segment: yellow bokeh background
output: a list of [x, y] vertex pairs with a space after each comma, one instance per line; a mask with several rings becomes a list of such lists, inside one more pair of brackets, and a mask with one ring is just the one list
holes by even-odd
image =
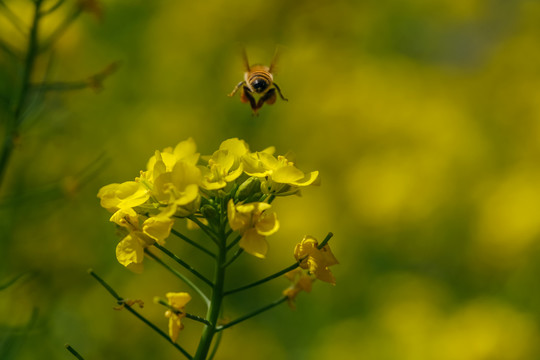
[[[341, 263], [333, 268], [337, 286], [317, 282], [312, 293], [299, 295], [296, 312], [282, 306], [225, 331], [217, 359], [524, 360], [540, 358], [540, 292], [537, 288], [540, 255], [540, 3], [533, 0], [505, 0], [276, 1], [150, 1], [102, 0], [104, 15], [102, 22], [84, 13], [57, 42], [53, 56], [40, 56], [34, 81], [72, 81], [84, 79], [117, 60], [121, 65], [97, 95], [89, 89], [50, 94], [26, 118], [0, 194], [0, 285], [21, 274], [25, 277], [0, 292], [0, 359], [72, 359], [63, 344], [69, 343], [88, 359], [180, 359], [178, 352], [127, 312], [112, 310], [115, 301], [85, 271], [91, 267], [125, 297], [145, 300], [144, 314], [166, 329], [163, 308], [152, 303], [152, 298], [187, 287], [150, 263], [142, 275], [134, 275], [116, 262], [114, 250], [119, 238], [95, 195], [102, 185], [134, 179], [154, 152], [193, 136], [201, 153], [210, 155], [225, 138], [241, 137], [256, 151], [275, 145], [279, 154], [294, 152], [299, 169], [321, 171], [321, 186], [306, 189], [301, 197], [279, 199], [274, 203], [282, 228], [268, 239], [271, 246], [266, 260], [243, 256], [228, 275], [236, 285], [270, 274], [294, 262], [292, 248], [306, 233], [321, 239], [332, 230], [331, 248]], [[255, 118], [247, 105], [226, 96], [243, 77], [238, 46], [244, 45], [253, 63], [269, 63], [278, 44], [282, 50], [275, 79], [289, 101], [263, 107]], [[225, 316], [232, 319], [277, 298], [287, 283], [282, 278], [253, 290], [229, 297]], [[17, 89], [21, 67], [0, 51], [0, 96], [10, 98]], [[0, 12], [0, 40], [22, 52], [24, 39]], [[192, 353], [202, 327], [188, 320], [178, 342]], [[31, 17], [31, 1], [3, 0], [27, 25]], [[42, 37], [46, 37], [76, 1], [66, 1], [66, 8], [43, 20]], [[193, 263], [204, 259], [194, 250], [171, 239], [170, 247]], [[96, 170], [82, 185], [73, 180], [93, 166]], [[203, 314], [203, 305], [193, 300], [189, 312]], [[6, 118], [10, 104], [2, 100], [0, 116]], [[26, 330], [34, 308], [37, 320]]]

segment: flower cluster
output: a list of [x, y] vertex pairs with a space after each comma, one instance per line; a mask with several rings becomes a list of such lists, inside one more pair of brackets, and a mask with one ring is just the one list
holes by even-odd
[[[233, 289], [226, 289], [225, 270], [244, 252], [259, 258], [265, 258], [269, 247], [266, 238], [279, 230], [280, 223], [276, 214], [272, 209], [272, 203], [277, 197], [299, 194], [303, 187], [317, 184], [319, 176], [317, 171], [305, 173], [296, 167], [289, 156], [275, 156], [273, 147], [253, 153], [244, 141], [234, 138], [223, 142], [213, 154], [201, 157], [192, 138], [181, 142], [175, 147], [157, 151], [148, 161], [146, 168], [134, 180], [103, 186], [98, 193], [102, 206], [112, 213], [110, 220], [115, 223], [123, 235], [116, 247], [116, 257], [121, 264], [135, 272], [142, 272], [144, 257], [150, 258], [179, 278], [206, 303], [208, 310], [205, 318], [186, 312], [185, 307], [192, 298], [188, 292], [168, 292], [166, 301], [156, 297], [156, 302], [167, 307], [165, 314], [169, 323], [168, 339], [188, 358], [206, 359], [215, 334], [286, 301], [294, 309], [296, 296], [302, 291], [310, 292], [313, 281], [318, 279], [335, 285], [335, 280], [328, 267], [338, 263], [328, 246], [331, 233], [320, 243], [313, 237], [307, 235], [294, 249], [295, 263], [267, 277]], [[224, 297], [262, 284], [285, 274], [292, 283], [279, 299], [252, 312], [229, 322], [220, 321]], [[205, 253], [215, 263], [213, 280], [165, 247], [171, 233]], [[196, 354], [192, 357], [176, 342], [185, 318], [203, 323], [205, 327]], [[187, 220], [187, 229], [201, 229], [215, 246], [210, 248], [173, 228], [177, 220]], [[197, 281], [192, 281], [160, 258], [158, 252], [193, 274]], [[136, 313], [132, 306], [136, 303], [126, 301], [110, 290], [122, 306]], [[109, 290], [111, 288], [94, 273], [96, 279]], [[201, 289], [196, 282], [206, 287]], [[157, 330], [164, 337], [164, 332]]]
[[177, 219], [186, 218], [196, 222], [211, 223], [220, 221], [216, 215], [223, 209], [227, 213], [230, 229], [240, 234], [239, 246], [248, 253], [261, 258], [265, 256], [268, 246], [265, 238], [280, 229], [276, 214], [270, 211], [271, 203], [275, 196], [299, 194], [302, 187], [316, 184], [319, 175], [317, 171], [306, 173], [298, 169], [287, 156], [273, 156], [274, 148], [269, 148], [259, 152], [251, 152], [247, 143], [236, 138], [225, 140], [211, 156], [200, 156], [192, 138], [180, 142], [176, 147], [157, 151], [148, 161], [146, 170], [132, 181], [107, 185], [100, 189], [98, 195], [102, 206], [114, 214], [109, 218], [124, 231], [125, 235], [116, 248], [117, 259], [123, 265], [136, 272], [142, 271], [144, 249], [156, 243], [163, 245]]

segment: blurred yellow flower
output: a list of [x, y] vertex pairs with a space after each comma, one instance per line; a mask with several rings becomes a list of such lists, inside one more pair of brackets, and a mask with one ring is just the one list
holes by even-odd
[[314, 279], [310, 276], [304, 273], [300, 268], [295, 268], [297, 269], [287, 272], [285, 275], [292, 283], [290, 287], [289, 287], [283, 291], [283, 295], [287, 297], [288, 304], [290, 308], [295, 309], [296, 307], [294, 302], [297, 295], [302, 291], [311, 292], [312, 286]]
[[115, 183], [104, 186], [99, 190], [97, 195], [100, 199], [101, 206], [110, 211], [115, 212], [120, 209], [132, 208], [142, 204], [148, 200], [150, 196], [148, 189], [140, 182], [132, 181], [128, 181], [120, 184]]
[[318, 241], [314, 238], [310, 236], [305, 236], [301, 242], [295, 246], [294, 253], [295, 258], [300, 262], [300, 267], [304, 269], [308, 269], [309, 273], [315, 275], [315, 277], [321, 280], [335, 285], [335, 278], [328, 267], [339, 263], [332, 253], [329, 246], [327, 244], [320, 249], [318, 249]]
[[164, 315], [169, 319], [169, 335], [172, 341], [176, 342], [180, 330], [182, 330], [184, 326], [181, 319], [185, 317], [184, 308], [187, 303], [191, 300], [191, 296], [185, 292], [180, 292], [176, 293], [170, 292], [166, 294], [170, 306], [177, 311], [167, 310]]
[[276, 232], [279, 228], [279, 223], [277, 219], [277, 215], [273, 212], [265, 211], [271, 208], [270, 204], [262, 202], [257, 202], [239, 205], [235, 205], [232, 199], [228, 202], [228, 209], [227, 214], [230, 226], [232, 230], [237, 231], [242, 235], [239, 246], [249, 253], [260, 258], [264, 258], [268, 248], [266, 237]]

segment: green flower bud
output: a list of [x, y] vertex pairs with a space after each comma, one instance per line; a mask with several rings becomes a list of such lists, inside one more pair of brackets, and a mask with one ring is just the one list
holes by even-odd
[[240, 185], [236, 193], [235, 198], [238, 201], [242, 201], [255, 194], [260, 191], [260, 180], [256, 177], [250, 177]]

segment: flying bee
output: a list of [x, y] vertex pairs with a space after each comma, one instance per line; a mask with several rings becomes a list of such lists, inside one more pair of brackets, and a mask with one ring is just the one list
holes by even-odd
[[283, 101], [289, 101], [283, 95], [280, 88], [273, 80], [273, 71], [275, 68], [278, 56], [278, 52], [277, 50], [269, 67], [260, 64], [250, 65], [248, 59], [245, 49], [243, 49], [242, 56], [245, 69], [244, 80], [237, 84], [229, 96], [233, 97], [240, 88], [241, 90], [241, 101], [244, 103], [249, 103], [252, 109], [254, 115], [258, 115], [258, 110], [266, 103], [270, 105], [275, 103], [276, 99], [276, 90]]

